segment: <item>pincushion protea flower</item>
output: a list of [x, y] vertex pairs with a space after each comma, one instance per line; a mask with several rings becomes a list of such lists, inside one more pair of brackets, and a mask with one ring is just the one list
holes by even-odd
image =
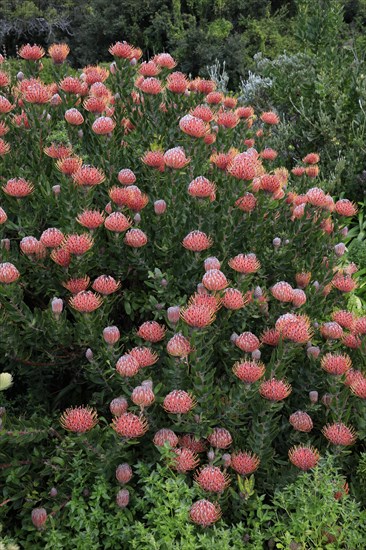
[[109, 75], [109, 71], [105, 68], [97, 65], [98, 66], [88, 66], [83, 68], [83, 73], [85, 82], [90, 86], [96, 83], [102, 83], [107, 79]]
[[48, 49], [48, 53], [52, 60], [55, 64], [62, 64], [66, 59], [70, 51], [69, 47], [66, 43], [62, 43], [58, 44], [54, 43]]
[[139, 363], [136, 358], [129, 354], [125, 354], [119, 358], [116, 364], [116, 369], [119, 374], [124, 377], [131, 377], [137, 374], [140, 368]]
[[163, 157], [165, 165], [173, 169], [180, 169], [185, 167], [189, 163], [191, 159], [186, 157], [185, 153], [183, 148], [179, 147], [174, 148], [170, 149], [165, 152]]
[[109, 53], [114, 56], [118, 58], [127, 59], [132, 59], [133, 53], [133, 46], [124, 41], [122, 42], [117, 42], [108, 49]]
[[82, 165], [77, 171], [72, 174], [72, 177], [75, 183], [80, 186], [93, 187], [102, 183], [105, 179], [105, 174], [99, 169], [93, 166], [87, 165]]
[[221, 517], [222, 512], [220, 506], [216, 503], [214, 504], [207, 500], [201, 499], [192, 505], [189, 513], [191, 521], [196, 524], [205, 527], [207, 527], [217, 522]]
[[253, 211], [256, 206], [257, 202], [257, 200], [252, 193], [246, 192], [244, 195], [236, 200], [235, 205], [236, 206], [241, 210], [248, 213], [252, 211]]
[[235, 342], [235, 345], [240, 349], [245, 352], [252, 352], [260, 347], [260, 342], [259, 340], [253, 333], [249, 332], [242, 332], [238, 337]]
[[275, 329], [268, 329], [260, 336], [260, 341], [265, 344], [273, 346], [277, 346], [279, 342], [281, 337], [281, 333]]
[[166, 328], [155, 321], [146, 321], [138, 328], [137, 335], [147, 341], [155, 343], [165, 338]]
[[41, 46], [36, 45], [32, 45], [28, 44], [23, 45], [19, 48], [18, 53], [18, 55], [22, 58], [26, 60], [34, 61], [38, 61], [40, 59], [45, 55], [45, 51], [44, 50]]
[[120, 338], [120, 332], [117, 326], [108, 326], [103, 329], [103, 338], [106, 343], [111, 346], [117, 343]]
[[133, 474], [131, 466], [127, 463], [122, 463], [117, 466], [115, 475], [118, 482], [122, 484], [127, 484], [132, 478]]
[[217, 291], [222, 290], [227, 287], [229, 283], [227, 280], [225, 275], [220, 270], [216, 269], [209, 269], [204, 275], [202, 279], [202, 283], [208, 290], [213, 291]]
[[90, 291], [82, 291], [70, 298], [69, 301], [70, 306], [76, 310], [82, 313], [89, 313], [94, 311], [102, 305], [102, 298], [96, 294]]
[[96, 229], [104, 223], [105, 218], [103, 214], [97, 210], [85, 210], [79, 214], [76, 220], [79, 224], [91, 230]]
[[216, 185], [208, 180], [208, 179], [202, 176], [198, 176], [198, 177], [191, 181], [188, 187], [188, 194], [194, 197], [201, 198], [210, 198], [212, 201], [215, 196], [216, 189]]
[[180, 333], [177, 333], [169, 340], [166, 347], [168, 354], [177, 357], [186, 357], [193, 351], [190, 344], [189, 340]]
[[92, 285], [93, 290], [103, 295], [109, 295], [115, 292], [120, 288], [121, 284], [120, 282], [115, 280], [112, 276], [105, 275], [101, 275], [96, 278]]
[[164, 171], [164, 167], [165, 165], [164, 160], [164, 156], [163, 152], [159, 151], [147, 151], [141, 159], [143, 163], [150, 167], [156, 168], [160, 171]]
[[64, 117], [67, 122], [72, 125], [77, 126], [83, 124], [84, 120], [82, 113], [75, 108], [71, 108], [66, 111]]
[[260, 462], [259, 457], [255, 454], [251, 452], [247, 451], [237, 451], [231, 454], [231, 466], [239, 475], [244, 476], [248, 476], [258, 469]]
[[75, 173], [81, 168], [82, 164], [82, 159], [79, 157], [75, 156], [71, 156], [69, 157], [61, 158], [56, 162], [56, 166], [59, 171], [68, 176], [72, 176]]
[[133, 348], [129, 351], [129, 355], [135, 358], [139, 364], [139, 367], [142, 368], [149, 366], [151, 366], [157, 362], [159, 358], [158, 354], [149, 348], [141, 346]]
[[49, 146], [44, 148], [44, 153], [48, 156], [55, 159], [61, 159], [65, 157], [69, 157], [72, 153], [72, 147], [71, 145], [67, 145], [60, 143], [53, 143]]
[[335, 209], [336, 213], [342, 216], [350, 217], [355, 215], [358, 211], [357, 206], [347, 199], [339, 199], [335, 204]]
[[128, 230], [124, 238], [124, 242], [125, 244], [134, 248], [138, 248], [142, 247], [147, 244], [148, 238], [147, 236], [142, 230], [133, 228], [133, 229]]
[[11, 104], [9, 100], [3, 96], [0, 96], [0, 113], [5, 114], [11, 111], [15, 106]]
[[8, 218], [6, 213], [4, 209], [0, 207], [0, 225], [5, 223], [6, 222]]
[[258, 162], [251, 157], [247, 152], [238, 154], [228, 163], [227, 170], [229, 174], [238, 179], [248, 181], [253, 179], [257, 175], [258, 169]]
[[246, 384], [251, 384], [257, 381], [262, 377], [265, 372], [265, 366], [263, 363], [254, 361], [239, 361], [234, 364], [232, 371], [233, 370], [234, 375]]
[[337, 422], [333, 424], [327, 424], [322, 430], [323, 435], [328, 439], [328, 441], [334, 445], [345, 446], [353, 445], [357, 438], [357, 434], [353, 427], [349, 427], [341, 422]]
[[103, 117], [99, 117], [93, 122], [92, 126], [92, 130], [95, 134], [100, 135], [105, 135], [111, 133], [114, 129], [116, 125], [116, 123], [112, 118], [105, 116], [101, 116]]
[[136, 177], [133, 171], [129, 169], [125, 168], [127, 169], [121, 169], [118, 174], [118, 181], [123, 185], [131, 185], [135, 183], [136, 181]]
[[280, 401], [288, 397], [292, 390], [291, 385], [284, 380], [280, 380], [272, 378], [261, 383], [259, 390], [260, 395], [264, 398], [270, 401]]
[[242, 308], [248, 303], [248, 299], [237, 289], [231, 288], [227, 288], [224, 292], [222, 300], [222, 305], [228, 309], [233, 310], [237, 310]]
[[112, 426], [118, 435], [126, 439], [132, 439], [140, 437], [144, 435], [148, 429], [148, 424], [146, 419], [142, 415], [138, 416], [132, 413], [127, 412], [113, 419]]
[[346, 373], [352, 366], [352, 362], [350, 357], [346, 354], [339, 354], [328, 353], [321, 359], [321, 366], [324, 370], [330, 374], [335, 375], [341, 375]]
[[68, 235], [64, 238], [63, 247], [68, 250], [70, 254], [73, 254], [79, 256], [84, 254], [92, 248], [94, 241], [92, 237], [88, 234], [85, 233], [80, 235], [76, 234]]
[[17, 198], [23, 198], [31, 194], [34, 190], [34, 186], [29, 182], [23, 178], [14, 178], [9, 180], [2, 188], [5, 193], [10, 196]]
[[131, 226], [132, 224], [132, 220], [120, 212], [113, 212], [104, 220], [104, 224], [105, 228], [116, 233], [126, 232]]
[[342, 337], [343, 335], [343, 328], [337, 323], [333, 321], [329, 322], [327, 322], [322, 325], [320, 329], [323, 337], [329, 339], [338, 339]]
[[305, 412], [300, 410], [290, 414], [289, 421], [295, 430], [302, 432], [310, 432], [313, 427], [313, 422], [310, 416]]
[[0, 137], [0, 156], [3, 156], [9, 153], [10, 151], [10, 144], [6, 142], [2, 139]]
[[264, 112], [260, 115], [260, 119], [265, 123], [271, 125], [275, 125], [279, 124], [280, 120], [277, 114], [271, 111], [267, 111], [269, 112]]
[[43, 527], [47, 520], [48, 515], [46, 510], [44, 509], [46, 508], [34, 508], [31, 513], [31, 520], [33, 524], [38, 530], [42, 530]]
[[358, 397], [362, 399], [366, 399], [366, 379], [362, 374], [361, 372], [357, 377], [354, 377], [354, 380], [350, 383], [351, 391]]
[[13, 264], [9, 262], [4, 262], [6, 263], [0, 263], [0, 283], [6, 284], [10, 284], [18, 280], [20, 276], [20, 274], [18, 270]]
[[246, 255], [240, 254], [236, 256], [228, 261], [228, 265], [234, 270], [240, 273], [248, 274], [250, 273], [254, 273], [259, 270], [261, 265], [255, 254], [251, 253]]
[[207, 236], [206, 234], [198, 230], [195, 230], [191, 232], [183, 239], [182, 244], [186, 249], [196, 252], [200, 252], [209, 248], [212, 246], [213, 242], [212, 238]]
[[281, 281], [277, 283], [271, 288], [271, 292], [274, 297], [278, 300], [282, 302], [290, 302], [293, 300], [294, 296], [294, 290], [290, 284], [286, 282], [282, 281]]
[[142, 385], [134, 388], [131, 395], [131, 401], [136, 405], [142, 408], [147, 407], [154, 403], [155, 399], [155, 395], [151, 387]]
[[201, 453], [205, 451], [207, 447], [207, 442], [203, 439], [201, 439], [197, 437], [193, 434], [184, 434], [179, 437], [179, 444], [181, 447], [190, 449], [192, 452], [197, 453]]
[[163, 407], [166, 412], [173, 414], [185, 414], [192, 410], [196, 405], [196, 401], [192, 395], [183, 390], [173, 390], [164, 398]]
[[288, 453], [289, 459], [293, 465], [302, 470], [306, 471], [315, 467], [320, 459], [320, 455], [317, 449], [311, 446], [298, 445], [291, 448]]
[[190, 326], [197, 328], [201, 328], [205, 327], [209, 325], [213, 322], [215, 318], [215, 314], [209, 307], [202, 305], [189, 305], [189, 306], [181, 310], [181, 316], [184, 321]]
[[199, 463], [199, 457], [191, 449], [185, 448], [173, 448], [171, 451], [171, 460], [170, 467], [180, 473], [185, 473], [196, 468]]
[[337, 310], [339, 311], [334, 311], [331, 316], [332, 320], [336, 322], [344, 328], [351, 330], [355, 329], [356, 327], [357, 322], [354, 314], [351, 312], [344, 310]]
[[116, 503], [119, 507], [123, 509], [127, 507], [129, 503], [130, 497], [129, 491], [126, 489], [120, 489], [117, 494], [116, 497]]
[[64, 429], [76, 433], [84, 433], [89, 431], [98, 423], [97, 414], [96, 410], [88, 406], [86, 407], [79, 407], [69, 408], [65, 410], [60, 419], [60, 423]]
[[69, 279], [69, 280], [62, 283], [63, 286], [67, 289], [73, 294], [76, 294], [80, 292], [85, 291], [88, 287], [90, 282], [90, 278], [88, 276], [84, 276], [84, 277], [75, 278]]
[[181, 118], [179, 122], [179, 126], [182, 131], [188, 135], [193, 137], [200, 138], [204, 137], [209, 131], [209, 125], [201, 119], [189, 114]]
[[163, 428], [162, 428], [155, 433], [153, 440], [154, 445], [159, 446], [164, 446], [166, 442], [167, 443], [173, 448], [177, 446], [179, 441], [177, 436], [171, 429]]
[[230, 478], [227, 473], [222, 472], [219, 467], [213, 466], [208, 465], [203, 467], [195, 473], [194, 478], [195, 482], [205, 491], [215, 493], [222, 493], [229, 486], [230, 482]]
[[229, 431], [224, 428], [215, 427], [211, 434], [207, 437], [208, 441], [212, 447], [220, 449], [225, 449], [229, 447], [232, 443], [232, 437]]
[[125, 412], [126, 412], [128, 407], [128, 403], [126, 399], [125, 398], [120, 396], [121, 397], [114, 398], [109, 405], [111, 413], [115, 416], [119, 416]]

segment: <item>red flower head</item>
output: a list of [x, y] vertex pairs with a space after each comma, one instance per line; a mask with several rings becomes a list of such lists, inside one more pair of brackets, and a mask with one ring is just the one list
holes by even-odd
[[62, 415], [60, 419], [60, 423], [64, 429], [76, 433], [84, 433], [90, 431], [98, 422], [97, 416], [97, 412], [93, 409], [89, 407], [76, 407], [72, 408], [68, 408]]
[[186, 472], [194, 469], [198, 466], [199, 462], [199, 457], [191, 450], [187, 448], [172, 448], [172, 457], [171, 468], [181, 473], [186, 473]]
[[81, 168], [82, 164], [82, 160], [81, 158], [76, 156], [71, 156], [73, 157], [67, 157], [59, 159], [56, 163], [56, 166], [59, 171], [68, 176], [71, 176]]
[[155, 433], [153, 440], [154, 445], [159, 446], [164, 446], [166, 442], [173, 448], [177, 446], [179, 441], [177, 436], [172, 430], [164, 428], [162, 428]]
[[213, 105], [217, 105], [221, 103], [224, 97], [222, 93], [217, 91], [216, 92], [214, 91], [215, 92], [210, 92], [206, 97], [206, 102], [209, 104]]
[[350, 201], [346, 199], [340, 199], [342, 200], [338, 200], [335, 204], [335, 210], [339, 215], [349, 217], [354, 216], [358, 211], [357, 207]]
[[[366, 316], [362, 316], [364, 317], [359, 317], [359, 318], [355, 320], [355, 324], [353, 330], [356, 334], [366, 334]], [[346, 327], [349, 328], [351, 327]]]
[[245, 352], [252, 352], [260, 347], [260, 342], [259, 340], [253, 333], [249, 332], [242, 332], [238, 337], [235, 342], [235, 345], [240, 349]]
[[136, 177], [133, 171], [129, 169], [121, 169], [118, 174], [118, 178], [119, 182], [123, 185], [127, 185], [128, 186], [134, 184], [136, 181]]
[[119, 416], [125, 412], [126, 412], [128, 407], [128, 403], [126, 399], [123, 397], [117, 397], [112, 400], [109, 407], [111, 412], [114, 416]]
[[131, 226], [132, 222], [130, 219], [120, 212], [114, 212], [105, 218], [104, 224], [105, 228], [111, 231], [118, 233], [127, 231]]
[[228, 173], [234, 177], [238, 179], [248, 181], [253, 179], [257, 175], [258, 169], [258, 161], [251, 156], [248, 152], [237, 154], [229, 163], [227, 169]]
[[338, 323], [334, 322], [326, 322], [321, 326], [320, 330], [323, 337], [327, 339], [338, 339], [342, 337], [343, 335], [343, 330], [342, 328]]
[[188, 194], [194, 197], [201, 198], [210, 198], [210, 200], [214, 200], [216, 191], [216, 185], [204, 177], [200, 176], [191, 181], [188, 187]]
[[80, 235], [74, 234], [66, 236], [63, 243], [63, 247], [71, 254], [78, 256], [80, 256], [84, 254], [92, 248], [94, 242], [92, 238], [89, 234], [82, 234]]
[[219, 260], [215, 257], [209, 257], [204, 260], [204, 268], [206, 272], [211, 269], [220, 269], [221, 265]]
[[185, 414], [192, 410], [196, 406], [196, 402], [194, 398], [188, 393], [182, 390], [174, 390], [164, 397], [163, 407], [166, 412], [173, 414]]
[[67, 93], [74, 94], [79, 94], [82, 92], [83, 88], [83, 83], [78, 79], [74, 77], [68, 76], [67, 75], [59, 84], [59, 88], [63, 91]]
[[18, 280], [20, 276], [20, 274], [16, 267], [11, 263], [10, 262], [6, 262], [4, 263], [0, 263], [0, 283], [5, 284], [10, 284]]
[[84, 118], [80, 111], [79, 111], [75, 108], [71, 108], [66, 111], [64, 117], [65, 119], [69, 124], [77, 126], [83, 124], [84, 120]]
[[137, 335], [143, 339], [150, 342], [155, 343], [164, 339], [166, 331], [166, 327], [160, 324], [155, 321], [146, 321], [138, 328]]
[[42, 58], [45, 54], [45, 52], [43, 48], [37, 45], [30, 45], [29, 43], [21, 46], [18, 52], [18, 55], [22, 58], [26, 60], [35, 61], [37, 61]]
[[64, 43], [59, 43], [61, 44], [52, 44], [48, 49], [48, 53], [52, 60], [55, 64], [62, 64], [66, 59], [70, 51], [70, 49], [68, 45]]
[[185, 167], [189, 163], [191, 159], [186, 157], [185, 153], [183, 148], [179, 147], [175, 147], [166, 151], [163, 157], [164, 159], [164, 164], [168, 167], [175, 169], [180, 169]]
[[342, 292], [350, 292], [356, 288], [357, 286], [356, 282], [352, 279], [351, 275], [350, 275], [338, 273], [333, 277], [332, 284], [333, 286]]
[[208, 466], [203, 467], [195, 474], [194, 479], [199, 486], [205, 491], [215, 493], [221, 493], [229, 486], [230, 482], [230, 477], [225, 473], [223, 473], [219, 467], [213, 466], [208, 465]]
[[160, 80], [154, 77], [147, 77], [149, 78], [144, 78], [139, 82], [137, 87], [144, 93], [151, 95], [156, 95], [161, 93], [163, 89], [162, 84]]
[[88, 229], [93, 230], [102, 225], [103, 225], [105, 219], [103, 214], [97, 210], [84, 210], [76, 219], [77, 222]]
[[295, 278], [297, 286], [302, 289], [307, 287], [310, 282], [311, 278], [311, 272], [299, 272], [301, 273], [296, 273]]
[[111, 346], [112, 346], [117, 343], [120, 338], [120, 332], [117, 326], [108, 326], [103, 329], [103, 338], [106, 343]]
[[241, 309], [248, 303], [248, 299], [244, 297], [240, 290], [232, 288], [227, 288], [224, 292], [222, 301], [222, 305], [228, 309], [233, 310]]
[[72, 148], [70, 145], [66, 145], [62, 144], [52, 143], [49, 147], [45, 147], [44, 149], [44, 153], [48, 156], [52, 158], [59, 159], [70, 156], [72, 152]]
[[263, 375], [265, 371], [265, 366], [262, 362], [248, 361], [239, 361], [234, 364], [233, 369], [232, 368], [234, 374], [242, 381], [246, 384], [251, 384], [259, 380]]
[[127, 507], [129, 503], [130, 498], [129, 491], [126, 489], [123, 489], [119, 490], [116, 496], [116, 504], [122, 509]]
[[55, 228], [48, 228], [41, 234], [40, 241], [45, 247], [51, 248], [55, 248], [59, 246], [60, 246], [64, 239], [64, 235], [63, 234], [59, 229]]
[[228, 265], [234, 270], [240, 273], [248, 274], [257, 272], [260, 269], [261, 265], [255, 254], [251, 253], [246, 255], [240, 254], [236, 256], [228, 261]]
[[105, 135], [111, 133], [114, 129], [116, 125], [115, 121], [109, 117], [102, 117], [104, 116], [97, 118], [94, 122], [92, 126], [92, 131], [97, 134], [100, 135]]
[[94, 311], [102, 305], [102, 298], [90, 291], [83, 291], [78, 293], [68, 300], [71, 307], [78, 311], [82, 313], [89, 313]]
[[181, 311], [181, 316], [184, 321], [190, 326], [197, 328], [201, 328], [205, 327], [209, 325], [213, 322], [215, 318], [215, 314], [210, 307], [203, 305], [190, 305]]
[[189, 353], [193, 351], [190, 344], [189, 340], [180, 333], [176, 333], [168, 342], [166, 348], [169, 355], [176, 357], [187, 357]]
[[361, 398], [362, 399], [366, 399], [366, 379], [362, 374], [361, 372], [357, 375], [353, 377], [355, 378], [351, 381], [350, 386], [352, 391], [356, 396]]
[[270, 401], [279, 401], [284, 399], [289, 396], [292, 390], [290, 385], [284, 380], [279, 380], [272, 378], [261, 383], [259, 391], [260, 395], [264, 398]]
[[320, 458], [319, 452], [316, 448], [309, 446], [305, 446], [299, 445], [291, 448], [288, 453], [289, 459], [293, 465], [300, 469], [304, 471], [314, 468], [317, 464]]
[[76, 172], [71, 175], [75, 183], [79, 186], [89, 187], [93, 187], [102, 183], [105, 179], [105, 174], [99, 169], [95, 167], [88, 165], [82, 165]]
[[179, 445], [184, 448], [186, 448], [190, 450], [195, 453], [201, 453], [205, 451], [207, 447], [205, 440], [196, 438], [197, 437], [193, 434], [185, 434], [179, 437]]
[[160, 72], [161, 70], [154, 61], [150, 60], [149, 62], [142, 62], [138, 70], [139, 74], [145, 77], [153, 77], [157, 76]]
[[334, 445], [345, 446], [353, 445], [357, 439], [357, 435], [354, 429], [347, 426], [341, 422], [337, 422], [339, 423], [329, 424], [324, 427], [322, 431], [323, 435]]
[[231, 466], [239, 475], [244, 476], [248, 476], [258, 469], [260, 462], [259, 457], [255, 454], [251, 452], [243, 451], [237, 451], [231, 455]]
[[117, 42], [108, 49], [109, 53], [114, 56], [118, 58], [128, 59], [132, 59], [133, 55], [133, 46], [124, 41], [125, 42]]
[[224, 428], [215, 427], [212, 432], [207, 438], [211, 446], [215, 448], [221, 449], [225, 449], [229, 447], [232, 443], [232, 437], [229, 431]]
[[362, 342], [358, 335], [352, 334], [344, 334], [342, 338], [342, 344], [352, 349], [356, 349], [360, 347], [361, 347]]
[[129, 464], [125, 463], [121, 463], [116, 469], [116, 478], [119, 483], [123, 484], [127, 484], [131, 479], [133, 475], [132, 469]]
[[161, 172], [165, 171], [164, 170], [165, 165], [164, 160], [164, 154], [160, 151], [149, 151], [144, 154], [144, 155], [141, 160], [145, 164], [150, 167], [156, 168], [157, 169]]
[[119, 358], [116, 364], [116, 369], [119, 374], [124, 377], [131, 377], [137, 374], [140, 368], [139, 363], [136, 358], [129, 354], [125, 354]]
[[278, 176], [269, 174], [265, 174], [261, 176], [260, 181], [260, 189], [267, 192], [271, 193], [275, 193], [281, 189], [281, 182]]
[[190, 511], [190, 518], [192, 522], [203, 527], [207, 527], [217, 522], [221, 517], [221, 511], [220, 506], [216, 503], [214, 504], [207, 500], [202, 499], [192, 504]]
[[267, 112], [265, 112], [260, 115], [260, 119], [265, 123], [271, 125], [275, 125], [279, 124], [280, 120], [277, 114], [271, 111]]
[[44, 524], [46, 523], [48, 515], [46, 510], [43, 508], [34, 508], [31, 513], [31, 520], [33, 524], [38, 530], [42, 530], [44, 528]]
[[161, 53], [154, 56], [153, 60], [156, 65], [161, 68], [172, 69], [176, 66], [177, 63], [169, 53]]
[[139, 364], [139, 367], [142, 368], [149, 366], [151, 366], [157, 362], [159, 358], [158, 354], [147, 347], [141, 346], [133, 348], [129, 351], [129, 355], [136, 359]]
[[113, 277], [106, 275], [101, 275], [95, 280], [92, 286], [93, 290], [103, 295], [108, 295], [113, 293], [117, 291], [120, 287], [120, 282], [117, 282]]
[[311, 417], [305, 412], [299, 410], [294, 413], [290, 415], [289, 420], [290, 423], [296, 431], [305, 432], [310, 432], [313, 428], [313, 423]]
[[209, 122], [213, 120], [213, 115], [214, 117], [212, 110], [206, 105], [198, 105], [192, 110], [190, 114], [195, 117], [199, 118], [205, 122]]
[[305, 174], [305, 168], [300, 166], [295, 166], [291, 171], [291, 173], [295, 176], [300, 177]]
[[132, 402], [136, 405], [142, 408], [147, 407], [154, 403], [155, 399], [155, 396], [152, 388], [146, 385], [136, 386], [132, 392], [131, 397]]
[[306, 303], [307, 299], [306, 295], [304, 291], [300, 289], [294, 289], [293, 292], [293, 296], [292, 303], [296, 308], [300, 307]]
[[252, 193], [246, 192], [245, 195], [236, 200], [235, 205], [236, 206], [241, 210], [245, 212], [249, 212], [253, 211], [257, 203], [257, 200]]
[[277, 283], [271, 288], [271, 292], [274, 297], [278, 300], [282, 302], [291, 302], [294, 298], [294, 290], [289, 283], [282, 281]]
[[219, 270], [215, 269], [209, 269], [204, 275], [202, 279], [202, 283], [208, 290], [213, 291], [217, 291], [222, 290], [229, 285], [225, 275]]
[[61, 248], [54, 249], [51, 254], [51, 258], [54, 262], [63, 267], [67, 267], [70, 265], [71, 261], [71, 255], [69, 251], [65, 248], [63, 247], [59, 247]]
[[5, 223], [6, 222], [8, 218], [6, 213], [4, 209], [0, 207], [0, 225]]
[[14, 178], [9, 180], [2, 188], [5, 193], [10, 196], [17, 198], [23, 198], [31, 194], [34, 190], [34, 185], [22, 178]]
[[148, 429], [148, 424], [146, 420], [143, 416], [138, 416], [132, 413], [125, 412], [121, 416], [113, 418], [112, 426], [118, 435], [126, 439], [132, 439], [140, 437], [144, 435]]
[[220, 126], [231, 129], [237, 126], [240, 120], [236, 113], [231, 111], [220, 111], [217, 118], [217, 124]]
[[320, 157], [319, 154], [315, 153], [309, 153], [309, 154], [305, 156], [302, 160], [303, 163], [308, 164], [316, 164], [320, 161]]
[[148, 240], [147, 236], [142, 230], [138, 229], [130, 229], [126, 234], [123, 242], [127, 245], [134, 248], [138, 248], [142, 247], [147, 244]]
[[179, 72], [174, 72], [167, 76], [166, 84], [166, 88], [173, 93], [182, 94], [187, 90], [189, 83], [187, 77], [183, 73]]
[[198, 230], [195, 230], [191, 232], [183, 239], [182, 244], [186, 249], [196, 252], [200, 252], [207, 249], [211, 247], [214, 241], [204, 233]]
[[0, 113], [5, 114], [11, 111], [14, 107], [15, 106], [11, 104], [8, 99], [3, 96], [0, 96]]
[[351, 312], [344, 310], [339, 310], [334, 312], [333, 312], [331, 316], [333, 321], [337, 322], [340, 325], [344, 328], [351, 330], [355, 329], [356, 321], [354, 314]]
[[307, 202], [313, 206], [318, 207], [322, 207], [322, 208], [326, 207], [327, 203], [327, 200], [326, 195], [322, 189], [316, 187], [309, 189], [306, 194]]
[[274, 150], [270, 148], [266, 148], [262, 151], [261, 151], [260, 155], [263, 160], [267, 160], [272, 161], [276, 159], [278, 155], [277, 151]]
[[321, 366], [324, 370], [330, 374], [335, 375], [342, 375], [346, 373], [352, 366], [352, 362], [350, 357], [346, 354], [338, 354], [328, 353], [321, 359]]

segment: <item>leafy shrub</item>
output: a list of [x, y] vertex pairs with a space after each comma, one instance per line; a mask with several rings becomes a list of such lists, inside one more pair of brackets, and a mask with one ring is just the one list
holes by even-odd
[[[104, 516], [113, 510], [109, 532], [112, 548], [122, 533], [144, 544], [181, 544], [175, 539], [190, 515], [194, 523], [209, 525], [223, 517], [223, 525], [233, 526], [231, 533], [218, 525], [214, 539], [235, 547], [243, 535], [243, 503], [254, 495], [255, 504], [245, 518], [250, 526], [267, 521], [266, 499], [295, 480], [299, 470], [313, 469], [330, 446], [343, 473], [349, 475], [358, 463], [357, 452], [365, 435], [364, 396], [365, 316], [346, 310], [349, 297], [358, 283], [357, 266], [348, 263], [342, 240], [345, 223], [357, 210], [350, 201], [331, 199], [316, 152], [295, 161], [290, 174], [271, 145], [282, 138], [276, 112], [255, 113], [250, 107], [237, 104], [235, 97], [214, 93], [215, 82], [188, 78], [173, 70], [174, 60], [166, 54], [158, 55], [148, 67], [158, 71], [158, 78], [143, 78], [139, 50], [121, 42], [110, 50], [116, 54], [109, 71], [105, 66], [85, 67], [81, 76], [67, 81], [68, 65], [54, 65], [55, 83], [46, 85], [38, 79], [39, 62], [29, 61], [22, 80], [7, 82], [7, 63], [3, 63], [2, 133], [2, 261], [0, 265], [1, 329], [0, 353], [15, 382], [3, 398], [1, 465], [4, 524], [31, 546], [47, 539], [49, 547], [66, 546], [66, 532], [75, 532], [74, 547], [105, 544]], [[121, 511], [111, 501], [109, 488], [119, 462], [133, 466], [137, 475], [118, 498]], [[213, 539], [187, 522], [187, 549], [195, 536], [204, 549]], [[65, 532], [58, 533], [56, 522], [69, 510]], [[137, 485], [152, 471], [142, 501]], [[155, 467], [161, 456], [177, 476]], [[266, 538], [266, 533], [250, 534], [257, 548]], [[43, 51], [27, 49], [19, 53], [27, 57]], [[175, 523], [169, 528], [168, 518], [174, 509]], [[158, 492], [148, 487], [162, 483]], [[160, 507], [143, 507], [158, 502]]]

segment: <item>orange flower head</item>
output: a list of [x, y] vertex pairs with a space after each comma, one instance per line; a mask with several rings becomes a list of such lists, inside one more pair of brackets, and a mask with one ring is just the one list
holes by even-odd
[[40, 46], [36, 45], [32, 45], [28, 44], [22, 45], [18, 51], [18, 55], [22, 58], [29, 61], [37, 61], [42, 58], [45, 54], [45, 53], [44, 49]]
[[211, 526], [215, 523], [220, 519], [222, 514], [221, 509], [218, 503], [211, 503], [209, 500], [202, 499], [192, 504], [189, 515], [192, 522], [198, 525], [205, 527]]
[[320, 458], [319, 453], [317, 449], [311, 446], [298, 445], [291, 448], [288, 453], [289, 459], [293, 465], [300, 469], [304, 471], [314, 468], [317, 464]]
[[74, 433], [85, 433], [91, 430], [98, 422], [97, 414], [96, 410], [89, 407], [73, 407], [65, 410], [60, 419], [60, 423], [65, 430], [70, 431]]
[[61, 44], [52, 44], [48, 49], [48, 53], [52, 60], [55, 64], [62, 64], [66, 59], [70, 51], [70, 49], [68, 45], [64, 43], [59, 43]]

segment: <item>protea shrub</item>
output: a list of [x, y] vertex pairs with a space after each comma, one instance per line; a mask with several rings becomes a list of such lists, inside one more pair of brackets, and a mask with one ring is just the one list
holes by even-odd
[[[197, 498], [186, 518], [206, 527], [223, 518], [241, 518], [243, 482], [254, 475], [257, 492], [271, 494], [277, 485], [315, 466], [328, 451], [335, 454], [346, 475], [351, 474], [360, 439], [364, 438], [366, 319], [349, 308], [350, 297], [358, 284], [358, 268], [337, 252], [348, 219], [357, 212], [354, 204], [329, 194], [318, 154], [294, 157], [292, 173], [282, 167], [280, 155], [271, 148], [272, 137], [280, 133], [279, 116], [273, 111], [258, 113], [217, 91], [214, 82], [173, 73], [176, 63], [169, 54], [158, 55], [148, 62], [141, 61], [141, 50], [119, 41], [108, 50], [115, 58], [112, 67], [86, 67], [76, 77], [54, 47], [54, 81], [43, 83], [39, 62], [43, 49], [31, 47], [22, 50], [24, 79], [15, 80], [6, 61], [1, 67], [10, 79], [0, 92], [0, 123], [8, 128], [1, 163], [0, 353], [15, 381], [7, 396], [17, 396], [6, 417], [7, 440], [26, 422], [28, 452], [9, 446], [1, 462], [30, 463], [26, 484], [6, 486], [6, 514], [26, 508], [25, 522], [33, 508], [62, 515], [71, 496], [69, 457], [82, 455], [91, 469], [101, 467], [112, 484], [111, 498], [121, 508], [133, 508], [134, 492], [139, 490], [138, 476], [132, 474], [137, 461], [150, 465], [161, 459], [190, 486], [197, 488]], [[56, 477], [64, 487], [57, 507], [48, 495]], [[58, 454], [68, 445], [68, 456], [61, 464]], [[32, 235], [36, 250], [24, 250]], [[63, 305], [55, 316], [55, 296]], [[129, 487], [119, 489], [114, 477]]]

